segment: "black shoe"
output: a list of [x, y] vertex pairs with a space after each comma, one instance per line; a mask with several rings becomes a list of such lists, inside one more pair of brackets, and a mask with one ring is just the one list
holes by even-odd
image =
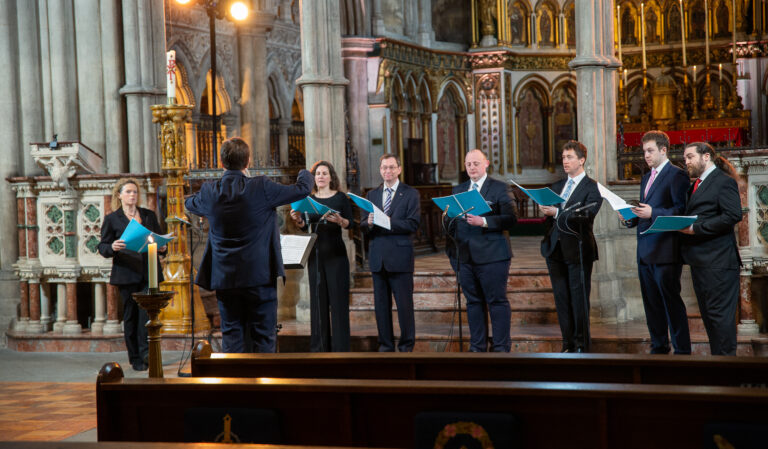
[[138, 371], [144, 371], [148, 370], [148, 365], [142, 362], [136, 362], [132, 364], [132, 366], [133, 370]]
[[577, 347], [574, 352], [579, 353], [585, 353], [587, 352], [584, 348], [580, 347]]

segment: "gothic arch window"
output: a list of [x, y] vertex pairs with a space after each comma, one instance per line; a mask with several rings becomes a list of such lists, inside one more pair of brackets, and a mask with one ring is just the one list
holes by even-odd
[[195, 99], [194, 94], [190, 86], [186, 68], [182, 62], [177, 59], [176, 66], [174, 70], [177, 82], [176, 93], [176, 103], [182, 105], [188, 105], [195, 106]]
[[[219, 116], [230, 112], [231, 108], [231, 100], [226, 88], [224, 79], [221, 75], [217, 73], [216, 80], [216, 112]], [[213, 107], [213, 99], [211, 95], [212, 83], [211, 71], [209, 70], [206, 76], [206, 86], [201, 95], [200, 104], [200, 113], [204, 115], [212, 115]]]
[[441, 182], [455, 182], [459, 180], [463, 165], [463, 155], [465, 151], [466, 103], [465, 105], [459, 89], [452, 81], [446, 87], [437, 104], [436, 141], [438, 174]]
[[530, 45], [530, 10], [526, 2], [521, 0], [508, 0], [508, 15], [510, 35], [510, 44], [514, 46], [524, 46], [526, 47]]

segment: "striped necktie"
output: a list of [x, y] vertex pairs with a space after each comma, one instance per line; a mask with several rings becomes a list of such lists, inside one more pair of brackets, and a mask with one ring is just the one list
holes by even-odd
[[470, 191], [473, 190], [479, 190], [478, 187], [479, 187], [477, 183], [472, 183], [472, 185]]
[[565, 190], [562, 195], [565, 201], [561, 203], [564, 208], [568, 200], [573, 188], [575, 183], [573, 179], [569, 179]]
[[383, 205], [383, 212], [387, 215], [389, 215], [390, 205], [391, 207], [392, 195], [392, 189], [388, 187], [384, 190], [386, 191], [386, 196]]

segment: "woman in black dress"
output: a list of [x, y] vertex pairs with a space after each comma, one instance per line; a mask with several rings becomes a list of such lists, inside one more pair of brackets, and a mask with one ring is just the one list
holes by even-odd
[[[345, 245], [342, 239], [342, 229], [348, 229], [352, 222], [352, 210], [351, 203], [347, 195], [338, 191], [339, 179], [332, 165], [326, 161], [319, 161], [313, 165], [311, 171], [315, 179], [315, 185], [311, 197], [318, 202], [338, 212], [324, 215], [309, 214], [307, 218], [311, 226], [311, 230], [317, 234], [317, 240], [309, 258], [308, 267], [310, 291], [311, 333], [311, 351], [316, 352], [332, 351], [337, 352], [348, 352], [350, 347], [349, 303], [350, 275], [350, 267]], [[308, 230], [308, 224], [299, 212], [291, 210], [291, 218], [304, 230]]]
[[[123, 305], [123, 318], [124, 336], [130, 363], [134, 370], [143, 371], [148, 369], [148, 345], [146, 324], [148, 316], [145, 310], [139, 307], [130, 294], [148, 289], [148, 256], [146, 252], [141, 254], [127, 249], [124, 241], [119, 239], [132, 218], [151, 231], [161, 235], [162, 231], [154, 211], [137, 206], [140, 193], [139, 184], [135, 179], [127, 178], [118, 181], [113, 189], [112, 196], [112, 213], [105, 216], [101, 229], [101, 240], [98, 247], [99, 253], [104, 257], [113, 258], [110, 284], [117, 286]], [[161, 269], [158, 263], [158, 282], [163, 280]], [[164, 245], [158, 252], [165, 253], [166, 248]]]

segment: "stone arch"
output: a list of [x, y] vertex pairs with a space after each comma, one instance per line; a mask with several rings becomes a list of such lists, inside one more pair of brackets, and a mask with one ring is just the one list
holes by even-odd
[[436, 98], [437, 102], [445, 93], [447, 89], [455, 89], [456, 98], [459, 100], [458, 104], [461, 108], [461, 113], [465, 116], [469, 113], [470, 105], [470, 101], [461, 81], [456, 79], [453, 77], [447, 77], [441, 84]]
[[438, 175], [441, 182], [458, 182], [466, 150], [466, 114], [467, 110], [466, 99], [460, 85], [454, 81], [450, 80], [443, 84], [437, 103], [436, 143]]
[[531, 9], [530, 4], [525, 0], [508, 0], [508, 28], [510, 31], [510, 44], [514, 46], [530, 46], [531, 41], [530, 32], [530, 21]]

